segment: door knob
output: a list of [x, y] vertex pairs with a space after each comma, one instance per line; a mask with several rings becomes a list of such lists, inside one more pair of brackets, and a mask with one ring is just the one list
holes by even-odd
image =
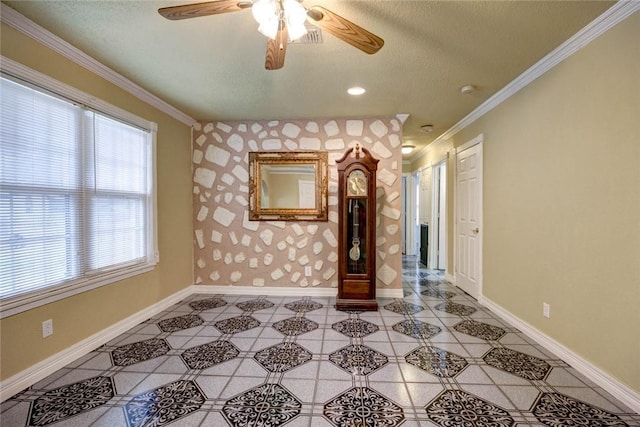
[[472, 230], [474, 234], [478, 234], [479, 232], [479, 228], [476, 227], [476, 228]]

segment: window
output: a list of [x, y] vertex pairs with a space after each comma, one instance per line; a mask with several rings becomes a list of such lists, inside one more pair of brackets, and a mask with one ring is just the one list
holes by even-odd
[[67, 98], [67, 93], [61, 96], [5, 75], [1, 78], [0, 141], [0, 297], [2, 317], [148, 270], [155, 264], [155, 247], [154, 146], [155, 134], [152, 123], [146, 129]]

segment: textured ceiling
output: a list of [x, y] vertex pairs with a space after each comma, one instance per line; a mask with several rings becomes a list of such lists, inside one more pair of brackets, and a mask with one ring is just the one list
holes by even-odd
[[[250, 11], [175, 21], [166, 20], [157, 13], [157, 8], [192, 2], [176, 1], [49, 1], [3, 1], [9, 6], [194, 118], [220, 120], [338, 118], [411, 114], [404, 128], [404, 141], [422, 148], [461, 119], [499, 90], [613, 5], [611, 1], [368, 1], [305, 0], [304, 6], [322, 5], [385, 39], [383, 50], [374, 55], [367, 55], [326, 33], [322, 45], [289, 45], [284, 68], [274, 71], [264, 70], [266, 40], [258, 31]], [[366, 87], [368, 93], [359, 97], [348, 96], [345, 89], [355, 85]], [[458, 89], [469, 83], [479, 88], [472, 95], [462, 95]], [[419, 132], [419, 126], [433, 123], [434, 131], [428, 134]]]

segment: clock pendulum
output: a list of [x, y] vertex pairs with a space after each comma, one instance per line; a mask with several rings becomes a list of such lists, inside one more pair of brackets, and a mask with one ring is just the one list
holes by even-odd
[[[353, 229], [352, 246], [349, 252], [349, 256], [352, 261], [356, 262], [360, 259], [361, 255], [360, 249], [359, 226], [359, 205], [356, 199], [353, 209]], [[354, 200], [350, 200], [350, 204]]]

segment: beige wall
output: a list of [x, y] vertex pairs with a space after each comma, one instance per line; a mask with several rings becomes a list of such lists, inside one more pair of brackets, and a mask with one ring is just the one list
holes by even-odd
[[[640, 393], [640, 335], [636, 332], [640, 323], [640, 100], [640, 14], [636, 14], [600, 37], [446, 142], [458, 147], [480, 134], [484, 134], [484, 295], [488, 298]], [[542, 302], [551, 304], [551, 319], [542, 318]]]
[[[0, 321], [1, 339], [0, 379], [3, 380], [151, 305], [193, 283], [192, 264], [192, 226], [191, 197], [190, 128], [140, 101], [136, 98], [3, 24], [1, 30], [1, 53], [5, 56], [158, 124], [157, 147], [158, 220], [160, 260], [154, 271], [9, 317]], [[55, 334], [45, 339], [41, 338], [41, 321], [53, 319]]]
[[[377, 174], [377, 256], [376, 261], [378, 289], [401, 289], [401, 217], [401, 124], [397, 118], [381, 118], [322, 120], [311, 121], [293, 120], [246, 122], [215, 122], [198, 124], [194, 133], [194, 203], [195, 243], [194, 256], [196, 283], [215, 285], [336, 288], [338, 281], [337, 242], [338, 194], [337, 183], [338, 177], [335, 160], [340, 158], [348, 148], [358, 143], [379, 159]], [[253, 151], [270, 151], [274, 150], [299, 151], [310, 150], [328, 150], [329, 164], [329, 222], [248, 221], [248, 152]], [[303, 272], [306, 266], [312, 266], [312, 276], [306, 277]]]

